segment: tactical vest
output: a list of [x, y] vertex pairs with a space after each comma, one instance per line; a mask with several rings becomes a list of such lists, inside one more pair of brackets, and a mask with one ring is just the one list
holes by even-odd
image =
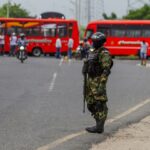
[[[93, 78], [94, 77], [100, 76], [102, 74], [103, 70], [101, 66], [101, 63], [99, 59], [100, 53], [103, 52], [109, 53], [109, 51], [104, 47], [99, 48], [101, 49], [95, 50], [90, 49], [88, 58], [85, 62], [84, 60], [84, 64], [82, 70], [83, 75], [84, 74], [88, 74], [88, 76]], [[110, 67], [111, 69], [113, 65], [113, 61], [111, 58], [111, 63]], [[109, 72], [108, 74], [110, 74], [110, 69]]]
[[101, 75], [102, 71], [101, 66], [100, 68], [99, 56], [99, 52], [100, 54], [99, 50], [92, 50], [94, 51], [90, 50], [88, 58], [88, 67], [87, 65], [88, 69], [87, 67], [87, 72], [90, 77], [95, 77]]

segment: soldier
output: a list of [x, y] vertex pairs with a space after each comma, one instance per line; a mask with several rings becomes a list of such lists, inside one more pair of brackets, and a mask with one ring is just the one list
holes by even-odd
[[112, 59], [108, 51], [103, 45], [106, 41], [106, 37], [103, 33], [99, 32], [97, 32], [93, 34], [91, 38], [92, 40], [93, 49], [90, 49], [88, 58], [85, 61], [82, 70], [82, 72], [84, 76], [87, 75], [87, 82], [86, 89], [85, 95], [85, 99], [87, 103], [87, 107], [91, 114], [94, 118], [96, 122], [96, 126], [86, 128], [87, 131], [91, 133], [103, 133], [104, 131], [104, 124], [107, 117], [108, 108], [106, 103], [108, 99], [107, 100], [106, 89], [106, 85], [112, 64]]

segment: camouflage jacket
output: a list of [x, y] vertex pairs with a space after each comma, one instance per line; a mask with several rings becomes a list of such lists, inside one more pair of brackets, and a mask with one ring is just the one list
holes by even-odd
[[98, 59], [100, 67], [103, 71], [102, 71], [101, 75], [94, 78], [92, 78], [88, 77], [87, 84], [87, 94], [86, 98], [87, 102], [92, 103], [94, 102], [92, 101], [98, 100], [103, 101], [107, 101], [106, 89], [106, 85], [108, 78], [108, 77], [110, 73], [112, 63], [112, 59], [110, 54], [107, 49], [106, 49], [103, 47], [100, 48], [95, 51], [99, 51], [98, 54], [99, 59], [98, 57]]

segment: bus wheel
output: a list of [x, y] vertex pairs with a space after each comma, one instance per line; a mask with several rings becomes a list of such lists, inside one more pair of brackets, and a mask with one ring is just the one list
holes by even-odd
[[40, 57], [42, 53], [41, 49], [39, 48], [34, 48], [32, 52], [33, 56], [38, 57]]

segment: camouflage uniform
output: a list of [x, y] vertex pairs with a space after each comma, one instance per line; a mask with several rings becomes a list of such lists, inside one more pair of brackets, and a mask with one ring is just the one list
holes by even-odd
[[[87, 107], [91, 113], [95, 120], [101, 120], [105, 121], [107, 117], [108, 108], [107, 107], [106, 103], [108, 99], [107, 100], [106, 85], [108, 78], [109, 73], [110, 75], [110, 69], [112, 64], [112, 60], [110, 55], [108, 51], [103, 47], [100, 48], [94, 51], [94, 52], [98, 52], [98, 59], [99, 67], [100, 67], [102, 71], [100, 75], [95, 77], [92, 77], [88, 76], [87, 84], [87, 88], [86, 90], [87, 92], [86, 97]], [[99, 106], [97, 107], [96, 105], [99, 100]]]

